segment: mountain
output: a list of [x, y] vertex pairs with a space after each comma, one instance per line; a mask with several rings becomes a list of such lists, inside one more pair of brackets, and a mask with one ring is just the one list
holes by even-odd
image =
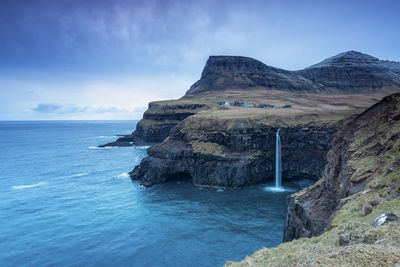
[[251, 58], [236, 56], [210, 56], [203, 70], [200, 80], [193, 84], [186, 94], [187, 95], [199, 94], [207, 92], [237, 89], [241, 90], [264, 89], [271, 89], [293, 91], [322, 92], [347, 92], [374, 91], [383, 88], [400, 87], [400, 63], [391, 61], [380, 60], [374, 57], [354, 51], [348, 51], [329, 58], [319, 63], [299, 71], [289, 71], [265, 65], [264, 63]]
[[400, 62], [381, 60], [374, 57], [354, 51], [349, 51], [337, 55], [302, 70], [296, 71], [289, 71], [269, 66], [255, 59], [239, 56], [210, 56], [203, 70], [200, 80], [193, 84], [183, 98], [176, 100], [158, 101], [150, 103], [148, 109], [144, 114], [133, 133], [103, 146], [124, 146], [154, 144], [161, 142], [168, 136], [173, 128], [186, 118], [207, 110], [227, 108], [219, 106], [216, 102], [223, 100], [233, 102], [240, 100], [259, 105], [279, 105], [279, 104], [302, 107], [302, 113], [305, 107], [310, 111], [313, 107], [320, 106], [318, 110], [329, 108], [334, 115], [344, 111], [357, 112], [379, 101], [382, 97], [394, 92], [400, 92]]
[[400, 63], [391, 61], [380, 60], [374, 57], [354, 51], [348, 51], [327, 59], [319, 63], [297, 72], [297, 73], [310, 81], [320, 88], [329, 90], [332, 89], [338, 90], [344, 92], [352, 92], [371, 91], [378, 90], [385, 87], [390, 88], [398, 88], [400, 85]]
[[231, 89], [248, 90], [261, 87], [273, 89], [296, 90], [303, 90], [316, 89], [312, 83], [299, 75], [297, 73], [269, 66], [257, 60], [251, 58], [238, 56], [210, 56], [202, 72], [201, 79], [191, 86], [185, 95], [199, 94], [207, 92]]

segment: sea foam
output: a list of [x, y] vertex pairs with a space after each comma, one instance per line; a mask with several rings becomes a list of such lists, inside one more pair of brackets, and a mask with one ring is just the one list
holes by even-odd
[[123, 173], [122, 173], [116, 176], [119, 178], [125, 178], [129, 177], [129, 174], [125, 172]]
[[89, 173], [87, 172], [83, 173], [81, 173], [70, 175], [70, 177], [80, 177], [85, 175]]
[[99, 136], [97, 137], [103, 139], [104, 138], [108, 139], [109, 138], [116, 138], [119, 136]]
[[110, 146], [100, 147], [96, 146], [90, 146], [87, 148], [92, 150], [105, 149], [110, 149], [114, 147]]
[[45, 183], [47, 182], [38, 182], [40, 183], [29, 185], [23, 185], [17, 186], [13, 186], [14, 189], [22, 189], [36, 187], [43, 185], [47, 184]]
[[151, 146], [135, 146], [136, 149], [147, 149]]

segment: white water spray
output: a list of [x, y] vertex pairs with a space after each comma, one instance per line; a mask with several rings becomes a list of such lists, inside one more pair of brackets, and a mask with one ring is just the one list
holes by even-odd
[[276, 133], [276, 150], [275, 169], [275, 187], [277, 188], [281, 187], [282, 182], [281, 163], [281, 143], [279, 133], [280, 129], [278, 129]]

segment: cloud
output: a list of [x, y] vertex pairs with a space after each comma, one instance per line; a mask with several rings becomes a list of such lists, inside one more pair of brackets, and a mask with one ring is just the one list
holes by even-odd
[[87, 106], [85, 107], [81, 107], [73, 105], [63, 105], [55, 103], [40, 103], [34, 108], [31, 109], [35, 112], [49, 114], [60, 114], [75, 113], [79, 113], [88, 111], [91, 108]]
[[42, 103], [44, 104], [40, 104], [36, 107], [32, 109], [33, 111], [41, 113], [53, 113], [57, 112], [61, 107], [62, 109], [62, 105], [49, 103]]
[[126, 109], [122, 109], [115, 107], [98, 107], [82, 106], [78, 106], [70, 104], [66, 104], [64, 105], [56, 103], [39, 103], [36, 107], [32, 108], [32, 112], [33, 111], [37, 113], [48, 114], [62, 114], [85, 113], [94, 113], [98, 114], [109, 113], [131, 113], [129, 112], [136, 113], [140, 111], [137, 107], [133, 112]]

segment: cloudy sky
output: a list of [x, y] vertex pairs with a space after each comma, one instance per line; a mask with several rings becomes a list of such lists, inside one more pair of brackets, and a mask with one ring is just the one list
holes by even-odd
[[292, 70], [300, 69], [347, 50], [356, 50], [384, 59], [400, 61], [400, 15], [400, 0], [350, 1], [299, 0], [293, 1], [266, 1], [249, 0], [245, 1], [159, 0], [138, 1], [133, 0], [0, 0], [0, 120], [57, 119], [140, 119], [149, 101], [178, 98], [199, 78], [203, 67], [209, 55], [239, 55], [253, 57], [269, 65]]

